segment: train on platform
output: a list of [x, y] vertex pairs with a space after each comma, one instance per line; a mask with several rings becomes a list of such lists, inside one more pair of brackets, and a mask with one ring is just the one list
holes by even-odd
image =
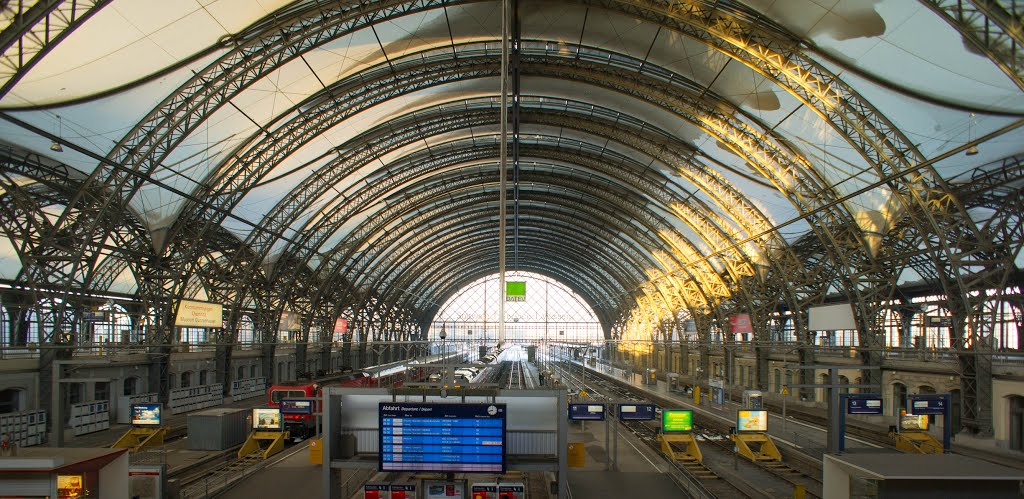
[[[304, 380], [274, 384], [267, 389], [267, 407], [278, 408], [282, 400], [309, 399], [316, 399], [320, 397], [323, 388], [331, 386], [338, 387], [362, 387], [369, 388], [378, 387], [393, 388], [400, 387], [409, 382], [425, 381], [428, 376], [430, 364], [424, 364], [414, 361], [408, 364], [382, 366], [355, 371], [348, 369], [337, 374], [329, 375], [312, 380]], [[310, 414], [282, 414], [284, 426], [294, 436], [301, 438], [315, 434], [316, 416], [320, 411], [318, 405]]]

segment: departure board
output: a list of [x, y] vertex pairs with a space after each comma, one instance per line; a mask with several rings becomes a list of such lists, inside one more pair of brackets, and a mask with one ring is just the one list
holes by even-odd
[[412, 471], [505, 473], [505, 436], [506, 404], [465, 404], [403, 403], [381, 402], [379, 406], [380, 439], [379, 471]]

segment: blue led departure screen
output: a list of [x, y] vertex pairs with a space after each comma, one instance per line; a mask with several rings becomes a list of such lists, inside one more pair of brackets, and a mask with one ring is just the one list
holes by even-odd
[[504, 445], [506, 409], [505, 404], [446, 404], [424, 403], [379, 403], [380, 438], [379, 471], [416, 471], [505, 473], [505, 450]]

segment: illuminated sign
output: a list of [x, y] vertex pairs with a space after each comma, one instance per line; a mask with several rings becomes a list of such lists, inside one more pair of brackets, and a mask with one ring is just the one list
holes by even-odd
[[569, 404], [569, 420], [605, 420], [604, 409], [604, 405], [600, 404], [591, 404], [576, 403], [572, 404]]
[[654, 404], [620, 404], [618, 407], [618, 416], [620, 420], [654, 420], [656, 416], [656, 408]]
[[908, 414], [900, 416], [900, 431], [927, 431], [929, 421], [927, 415]]
[[83, 475], [57, 475], [57, 497], [61, 499], [68, 498], [78, 498], [83, 496], [84, 490]]
[[910, 398], [911, 408], [911, 412], [916, 415], [944, 415], [946, 411], [946, 403], [944, 399], [933, 396], [927, 397], [922, 397], [911, 395]]
[[161, 426], [161, 404], [157, 403], [146, 403], [144, 404], [131, 404], [131, 424], [135, 426]]
[[847, 399], [847, 414], [883, 414], [883, 405], [881, 397], [851, 397]]
[[277, 430], [281, 429], [281, 411], [277, 408], [253, 408], [253, 429], [258, 430]]
[[662, 429], [663, 433], [678, 432], [688, 433], [693, 431], [693, 412], [690, 410], [663, 410], [662, 417]]
[[511, 302], [521, 302], [526, 301], [526, 283], [521, 281], [508, 281], [506, 284], [506, 301]]
[[736, 427], [738, 432], [767, 432], [768, 414], [766, 410], [739, 410], [737, 413], [737, 425]]
[[461, 473], [505, 473], [505, 438], [506, 404], [458, 404], [381, 402], [379, 406], [379, 471], [423, 471]]
[[283, 414], [313, 414], [313, 401], [309, 400], [292, 400], [286, 399], [280, 401], [279, 406], [280, 412]]

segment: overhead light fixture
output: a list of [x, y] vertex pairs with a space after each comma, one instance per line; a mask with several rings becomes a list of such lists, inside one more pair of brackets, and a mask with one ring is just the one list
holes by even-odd
[[[968, 129], [968, 143], [973, 142], [973, 127], [974, 113], [971, 113], [969, 118]], [[976, 155], [979, 151], [977, 145], [972, 145], [965, 151], [965, 155], [970, 156]]]
[[[56, 152], [63, 152], [63, 149], [61, 145], [58, 140], [53, 140], [50, 147], [50, 150]], [[58, 122], [58, 139], [60, 139], [62, 134], [62, 125], [61, 116], [57, 114]]]

